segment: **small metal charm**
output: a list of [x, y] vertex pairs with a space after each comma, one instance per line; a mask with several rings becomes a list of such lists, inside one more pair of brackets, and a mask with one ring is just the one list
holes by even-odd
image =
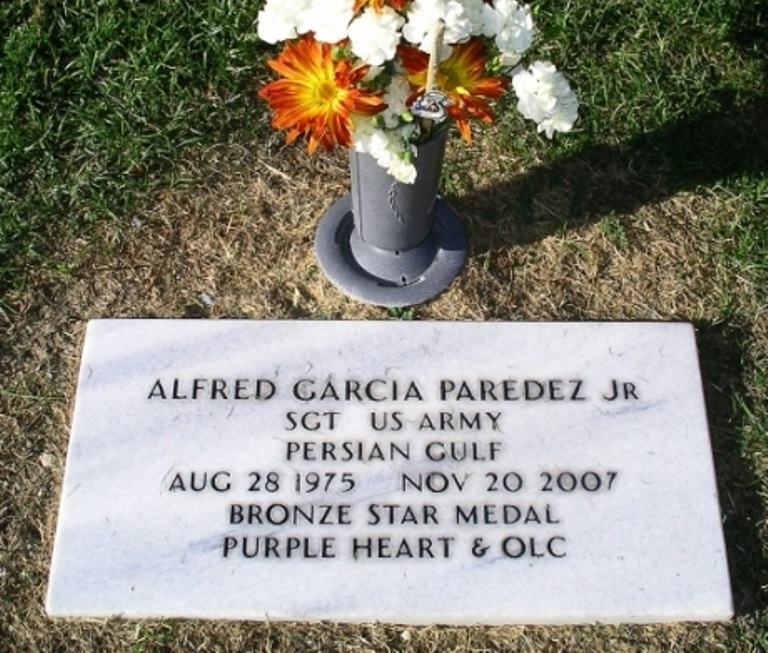
[[438, 90], [431, 90], [426, 92], [415, 100], [411, 108], [411, 112], [417, 117], [434, 121], [439, 123], [444, 121], [448, 117], [447, 110], [451, 103], [450, 98], [444, 93]]

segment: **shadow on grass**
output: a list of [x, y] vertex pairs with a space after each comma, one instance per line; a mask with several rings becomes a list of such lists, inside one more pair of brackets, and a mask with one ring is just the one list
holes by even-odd
[[[501, 248], [535, 243], [546, 237], [611, 216], [628, 221], [643, 207], [701, 187], [712, 188], [746, 176], [753, 180], [756, 188], [768, 178], [768, 97], [757, 98], [746, 106], [736, 106], [729, 97], [723, 96], [720, 111], [704, 113], [687, 120], [677, 121], [616, 146], [594, 145], [564, 159], [538, 167], [525, 174], [450, 200], [458, 211], [478, 226], [471, 240], [476, 254]], [[754, 615], [768, 608], [768, 563], [761, 539], [760, 525], [765, 522], [767, 510], [759, 495], [761, 482], [750, 460], [755, 455], [744, 442], [748, 417], [739, 402], [748, 398], [745, 343], [752, 337], [747, 328], [729, 322], [697, 324], [699, 352], [720, 497], [736, 615]], [[504, 221], [503, 229], [491, 228]]]
[[736, 326], [724, 324], [698, 323], [696, 327], [702, 375], [715, 463], [736, 614], [742, 616], [756, 613], [768, 607], [768, 596], [764, 588], [768, 587], [768, 563], [763, 552], [760, 535], [760, 525], [765, 518], [765, 510], [758, 495], [759, 481], [740, 447], [740, 434], [746, 426], [744, 413], [737, 407], [737, 399], [745, 396], [743, 361], [744, 353], [741, 344], [745, 342], [748, 335]]
[[725, 94], [719, 111], [672, 123], [616, 146], [602, 145], [591, 146], [569, 157], [533, 169], [527, 173], [450, 200], [459, 213], [481, 224], [509, 221], [505, 242], [499, 242], [498, 232], [486, 240], [480, 233], [473, 243], [480, 252], [492, 247], [530, 244], [566, 228], [579, 226], [609, 216], [632, 215], [643, 206], [663, 200], [683, 191], [693, 190], [702, 185], [711, 186], [745, 174], [768, 175], [768, 97], [758, 99], [743, 107], [736, 107]]

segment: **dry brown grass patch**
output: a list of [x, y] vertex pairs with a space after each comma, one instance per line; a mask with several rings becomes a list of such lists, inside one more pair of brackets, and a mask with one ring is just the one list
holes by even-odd
[[[0, 611], [0, 649], [11, 651], [52, 650], [215, 651], [256, 650], [283, 652], [300, 650], [375, 651], [524, 651], [749, 650], [751, 638], [740, 639], [760, 616], [747, 611], [734, 624], [557, 628], [465, 628], [170, 622], [52, 622], [44, 615], [43, 604], [81, 342], [87, 319], [106, 318], [390, 319], [393, 312], [356, 303], [339, 294], [320, 273], [312, 249], [316, 220], [348, 186], [345, 157], [325, 155], [309, 160], [299, 151], [247, 154], [221, 149], [189, 164], [204, 183], [168, 191], [132, 220], [99, 224], [89, 236], [60, 243], [61, 259], [78, 261], [70, 272], [42, 269], [30, 272], [29, 287], [9, 297], [3, 323], [0, 466]], [[513, 186], [506, 196], [493, 190], [509, 183], [510, 162], [479, 172], [460, 169], [453, 174], [456, 205], [464, 209], [472, 247], [465, 272], [442, 297], [405, 315], [424, 320], [687, 320], [716, 329], [725, 303], [737, 301], [743, 314], [755, 317], [743, 326], [748, 347], [739, 353], [752, 361], [766, 361], [768, 335], [752, 283], [725, 264], [707, 226], [734, 209], [726, 198], [708, 193], [679, 193], [645, 204], [634, 212], [593, 213], [569, 224], [567, 203], [557, 186], [535, 197], [533, 218], [521, 214]], [[744, 373], [728, 355], [713, 354], [712, 370], [724, 369], [737, 382]], [[763, 507], [741, 508], [744, 493], [737, 489], [732, 510], [740, 524], [754, 518]], [[714, 422], [716, 442], [722, 446], [732, 434], [731, 412]], [[474, 193], [486, 187], [489, 203], [464, 204], [461, 192]], [[731, 395], [726, 387], [709, 395], [725, 406]]]

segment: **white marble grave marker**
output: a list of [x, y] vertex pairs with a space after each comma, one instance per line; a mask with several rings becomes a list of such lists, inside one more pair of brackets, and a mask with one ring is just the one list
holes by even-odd
[[508, 323], [105, 320], [90, 322], [85, 341], [46, 606], [53, 617], [165, 617], [461, 624], [636, 622], [728, 619], [732, 614], [730, 588], [693, 327], [684, 323]]

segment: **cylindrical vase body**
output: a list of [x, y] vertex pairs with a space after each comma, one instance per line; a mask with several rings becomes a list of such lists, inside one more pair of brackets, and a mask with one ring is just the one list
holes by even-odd
[[428, 142], [417, 147], [417, 155], [414, 162], [417, 172], [416, 181], [412, 184], [400, 183], [377, 163], [371, 155], [352, 151], [350, 155], [351, 173], [351, 190], [354, 226], [360, 238], [370, 246], [389, 251], [403, 251], [419, 245], [429, 234], [432, 228], [445, 148], [447, 129], [442, 131]]

